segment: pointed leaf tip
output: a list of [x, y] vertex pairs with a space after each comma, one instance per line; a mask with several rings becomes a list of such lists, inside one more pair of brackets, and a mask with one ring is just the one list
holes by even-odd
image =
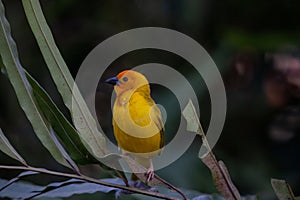
[[25, 165], [27, 165], [25, 161], [14, 148], [10, 143], [3, 133], [1, 129], [0, 130], [0, 150], [12, 158], [19, 161], [20, 162]]
[[199, 126], [200, 122], [197, 115], [195, 108], [191, 100], [189, 100], [188, 104], [187, 104], [182, 113], [187, 122], [187, 130], [196, 133], [198, 133], [199, 129]]

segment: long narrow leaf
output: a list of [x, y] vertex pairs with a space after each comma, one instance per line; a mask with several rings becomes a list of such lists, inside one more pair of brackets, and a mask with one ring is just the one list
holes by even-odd
[[36, 193], [29, 197], [27, 197], [27, 199], [31, 199], [35, 198], [44, 194], [55, 190], [59, 188], [63, 187], [73, 184], [85, 183], [83, 182], [86, 182], [78, 179], [69, 179], [69, 180], [61, 182], [59, 182], [51, 183], [46, 186], [41, 190], [40, 191], [36, 191]]
[[[87, 193], [91, 194], [96, 192], [100, 192], [107, 193], [114, 191], [119, 191], [120, 189], [115, 188], [87, 182], [77, 183], [76, 182], [77, 179], [71, 179], [69, 180], [64, 182], [58, 183], [53, 183], [50, 185], [59, 185], [74, 181], [74, 183], [72, 184], [68, 184], [66, 185], [50, 191], [40, 196], [43, 197], [49, 197], [53, 198], [57, 197], [62, 198], [69, 197], [76, 194], [83, 194]], [[121, 179], [115, 178], [105, 178], [107, 179], [102, 179], [100, 180], [108, 183], [112, 183], [120, 185], [124, 185], [123, 181]]]
[[59, 137], [65, 145], [66, 149], [73, 160], [78, 163], [82, 164], [95, 163], [96, 161], [92, 155], [90, 154], [82, 143], [76, 130], [69, 122], [57, 107], [54, 103], [51, 98], [41, 86], [31, 77], [29, 73], [25, 71], [28, 80], [33, 90], [33, 93], [36, 100], [45, 117], [49, 122]]
[[[31, 192], [34, 191], [38, 191], [42, 189], [44, 187], [40, 186], [34, 185], [30, 183], [18, 182], [17, 182], [4, 189], [0, 192], [0, 199], [26, 199], [26, 197], [28, 197], [32, 195]], [[0, 180], [0, 187], [7, 184], [8, 182], [7, 180], [1, 179]]]
[[[59, 182], [51, 183], [45, 186], [32, 185], [31, 183], [22, 182], [18, 182], [13, 184], [9, 187], [0, 192], [0, 198], [21, 199], [30, 199], [35, 196], [42, 198], [40, 199], [47, 198], [63, 198], [70, 197], [77, 194], [90, 194], [98, 192], [107, 193], [115, 191], [120, 191], [120, 189], [115, 188], [87, 182], [83, 182], [82, 180], [76, 179], [68, 179], [70, 180]], [[116, 178], [108, 178], [106, 179], [101, 179], [101, 181], [120, 185], [124, 185], [123, 180]], [[7, 180], [0, 179], [0, 186], [6, 184]]]
[[13, 178], [8, 181], [7, 182], [7, 183], [2, 186], [1, 185], [0, 192], [9, 186], [18, 181], [23, 177], [31, 175], [38, 174], [38, 172], [28, 171], [26, 171], [19, 174], [19, 175]]
[[0, 47], [1, 45], [0, 51], [3, 63], [10, 81], [15, 91], [20, 104], [27, 117], [31, 123], [34, 130], [39, 139], [57, 161], [63, 165], [71, 167], [64, 157], [62, 153], [51, 138], [47, 122], [44, 121], [43, 117], [38, 108], [33, 98], [32, 89], [26, 77], [23, 69], [20, 63], [18, 56], [16, 44], [12, 38], [10, 30], [10, 26], [5, 16], [4, 7], [1, 0], [0, 1]]
[[103, 135], [98, 131], [95, 119], [94, 119], [89, 110], [83, 99], [79, 90], [74, 83], [74, 80], [71, 75], [56, 45], [50, 30], [45, 19], [40, 5], [38, 0], [22, 0], [24, 9], [29, 23], [34, 34], [41, 51], [47, 64], [48, 68], [57, 87], [59, 91], [63, 98], [65, 104], [71, 111], [72, 105], [72, 99], [74, 99], [73, 111], [72, 115], [75, 125], [79, 132], [84, 144], [91, 153], [97, 158], [102, 158], [106, 153], [105, 143], [105, 139]]
[[63, 156], [67, 162], [71, 167], [72, 169], [78, 173], [79, 173], [79, 168], [77, 166], [67, 153], [61, 144], [58, 140], [51, 126], [50, 129], [50, 135], [53, 142], [54, 140], [54, 142], [59, 149], [60, 151], [63, 155]]
[[0, 57], [0, 70], [3, 74], [4, 70], [3, 72], [4, 68], [3, 63], [2, 64], [2, 59]]
[[17, 160], [22, 163], [22, 164], [27, 165], [27, 163], [25, 161], [18, 153], [10, 143], [3, 133], [1, 129], [0, 130], [0, 150], [9, 156]]
[[[69, 122], [57, 107], [54, 103], [51, 98], [46, 92], [30, 74], [24, 69], [23, 69], [30, 84], [31, 85], [35, 101], [44, 115], [44, 117], [48, 122], [56, 133], [64, 143], [69, 154], [74, 161], [81, 164], [85, 164], [96, 163], [95, 158], [90, 154], [82, 143], [77, 132], [73, 126]], [[6, 147], [2, 144], [0, 147], [1, 149], [2, 145], [4, 149]], [[2, 140], [5, 141], [5, 139]]]
[[5, 75], [7, 74], [4, 66], [2, 60], [1, 56], [0, 59], [0, 72]]

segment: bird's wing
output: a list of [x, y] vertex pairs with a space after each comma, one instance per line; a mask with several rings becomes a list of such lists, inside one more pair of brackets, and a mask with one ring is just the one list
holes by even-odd
[[[161, 112], [159, 108], [155, 103], [153, 99], [148, 95], [146, 95], [143, 93], [137, 92], [135, 98], [139, 100], [139, 103], [137, 104], [144, 104], [144, 107], [148, 107], [147, 114], [143, 114], [138, 120], [139, 121], [147, 121], [147, 123], [150, 123], [151, 118], [158, 129], [160, 136], [160, 143], [159, 147], [162, 148], [164, 145], [164, 125], [162, 119]], [[153, 109], [151, 113], [150, 111], [151, 117], [150, 119], [149, 112], [150, 108]], [[142, 110], [140, 109], [136, 109], [134, 110], [138, 112]], [[137, 122], [135, 123], [140, 123], [138, 122]]]
[[161, 112], [157, 105], [155, 103], [152, 108], [153, 110], [154, 108], [154, 113], [157, 113], [151, 118], [155, 121], [154, 122], [160, 131], [160, 147], [161, 149], [164, 145], [164, 125], [162, 119]]

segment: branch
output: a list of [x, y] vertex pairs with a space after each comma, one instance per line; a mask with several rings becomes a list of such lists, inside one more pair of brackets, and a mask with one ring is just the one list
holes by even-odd
[[156, 175], [154, 175], [156, 179], [157, 179], [167, 186], [168, 187], [173, 190], [180, 194], [184, 199], [184, 200], [188, 200], [188, 199], [184, 193], [182, 192], [177, 188], [165, 180], [160, 177]]
[[49, 170], [41, 168], [37, 168], [29, 166], [12, 166], [0, 165], [0, 169], [19, 170], [25, 170], [37, 172], [41, 173], [46, 174], [57, 176], [72, 178], [74, 178], [82, 180], [89, 182], [98, 184], [109, 187], [112, 187], [129, 191], [131, 192], [145, 195], [167, 200], [180, 200], [177, 198], [171, 197], [158, 193], [142, 190], [135, 188], [109, 183], [99, 180], [83, 175], [72, 174]]
[[[130, 169], [131, 167], [132, 172], [136, 172], [139, 171], [139, 173], [134, 173], [138, 178], [140, 180], [144, 182], [147, 182], [146, 178], [143, 172], [145, 172], [147, 169], [145, 167], [138, 163], [134, 160], [128, 155], [122, 155], [123, 158], [129, 167]], [[161, 184], [176, 192], [183, 197], [184, 200], [188, 200], [188, 199], [184, 193], [183, 193], [177, 188], [170, 183], [160, 177], [156, 174], [154, 174], [154, 178], [149, 182], [147, 183], [151, 186], [152, 185], [159, 185]]]

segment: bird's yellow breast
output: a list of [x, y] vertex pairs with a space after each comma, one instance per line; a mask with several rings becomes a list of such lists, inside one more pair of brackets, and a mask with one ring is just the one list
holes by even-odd
[[144, 94], [139, 92], [135, 92], [131, 95], [128, 95], [125, 93], [117, 98], [114, 105], [113, 112], [113, 120], [114, 134], [117, 141], [119, 147], [123, 150], [133, 153], [145, 153], [156, 152], [162, 147], [163, 141], [163, 126], [161, 120], [161, 115], [159, 110], [150, 96]]

